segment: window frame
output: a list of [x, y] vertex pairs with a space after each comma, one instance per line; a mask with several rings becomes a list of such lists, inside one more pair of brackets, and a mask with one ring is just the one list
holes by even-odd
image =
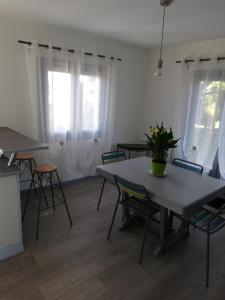
[[[85, 130], [78, 130], [78, 140], [87, 139], [97, 138], [99, 139], [103, 138], [103, 130], [102, 126], [103, 114], [104, 105], [103, 105], [104, 96], [101, 95], [104, 89], [104, 72], [107, 73], [107, 69], [104, 65], [98, 64], [97, 68], [97, 72], [93, 72], [92, 69], [96, 67], [95, 65], [84, 63], [82, 66], [82, 71], [78, 76], [95, 76], [99, 78], [99, 86], [100, 84], [99, 91], [99, 129], [95, 131]], [[58, 72], [72, 74], [69, 69], [65, 70], [65, 62], [62, 60], [55, 60], [54, 66], [50, 67], [45, 62], [46, 58], [42, 58], [42, 62], [41, 67], [44, 74], [42, 81], [42, 84], [44, 88], [44, 92], [47, 97], [48, 98], [48, 90], [49, 86], [48, 79], [48, 72]], [[53, 132], [54, 139], [61, 140], [62, 136], [66, 136], [65, 141], [72, 141], [72, 128], [64, 133], [57, 131]], [[43, 106], [46, 108], [44, 109], [45, 123], [49, 119], [48, 114], [49, 116], [49, 100], [45, 99], [48, 101], [44, 101]], [[77, 64], [74, 61], [73, 64]], [[42, 107], [38, 109], [43, 109]]]

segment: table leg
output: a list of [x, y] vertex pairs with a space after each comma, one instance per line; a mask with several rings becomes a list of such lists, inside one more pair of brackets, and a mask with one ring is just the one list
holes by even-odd
[[168, 209], [164, 207], [161, 207], [160, 210], [160, 245], [158, 245], [154, 251], [154, 253], [157, 257], [158, 256], [164, 252], [166, 248], [166, 244], [168, 228]]
[[[123, 218], [122, 223], [119, 227], [120, 232], [121, 231], [125, 229], [130, 225], [133, 223], [132, 217], [128, 208], [124, 205], [122, 205], [123, 211]], [[122, 202], [126, 203], [125, 202], [127, 197], [129, 197], [127, 193], [123, 192], [122, 195]]]
[[154, 251], [154, 255], [158, 256], [162, 254], [169, 248], [182, 240], [183, 240], [189, 236], [189, 227], [188, 222], [182, 221], [180, 226], [178, 230], [176, 231], [171, 230], [170, 217], [169, 219], [168, 213], [168, 209], [161, 206], [160, 211], [160, 244], [156, 247]]

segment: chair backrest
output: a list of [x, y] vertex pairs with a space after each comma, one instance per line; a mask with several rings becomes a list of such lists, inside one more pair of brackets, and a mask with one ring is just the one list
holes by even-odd
[[139, 214], [145, 215], [150, 212], [150, 203], [151, 201], [149, 195], [144, 186], [136, 184], [132, 182], [126, 180], [116, 175], [114, 176], [117, 187], [120, 193], [125, 192], [128, 196], [126, 200], [125, 200], [127, 205], [135, 211], [141, 213]]
[[174, 165], [191, 171], [201, 174], [203, 173], [203, 167], [200, 165], [192, 162], [177, 158], [175, 158], [172, 163]]
[[116, 162], [121, 160], [125, 160], [126, 158], [125, 152], [123, 151], [113, 151], [111, 152], [107, 152], [102, 154], [102, 163], [105, 164]]

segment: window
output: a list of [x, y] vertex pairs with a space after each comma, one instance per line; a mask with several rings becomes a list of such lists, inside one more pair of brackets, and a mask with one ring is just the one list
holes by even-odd
[[190, 100], [190, 106], [188, 114], [188, 121], [185, 138], [188, 142], [186, 144], [186, 158], [202, 165], [207, 169], [211, 168], [217, 151], [218, 145], [222, 114], [225, 100], [225, 83], [224, 72], [221, 70], [202, 70], [200, 71], [195, 71], [194, 75], [194, 79], [191, 91]]
[[203, 132], [206, 130], [214, 130], [212, 129], [218, 130], [220, 126], [221, 114], [221, 106], [223, 106], [225, 94], [225, 82], [217, 81], [201, 81], [199, 85], [199, 89], [200, 91], [199, 95], [200, 99], [199, 112], [197, 113], [197, 117], [195, 125], [196, 129]]
[[83, 121], [82, 126], [82, 130], [86, 132], [94, 131], [95, 132], [99, 131], [99, 126], [100, 98], [100, 80], [98, 77], [94, 76], [81, 75], [80, 77], [81, 89], [82, 109]]
[[71, 77], [69, 73], [56, 72], [48, 71], [48, 88], [49, 110], [49, 117], [52, 127], [53, 133], [57, 133], [70, 131], [71, 127], [71, 113], [70, 115], [71, 107]]
[[55, 135], [65, 134], [69, 137], [74, 121], [73, 117], [77, 115], [72, 111], [75, 109], [79, 110], [79, 114], [78, 119], [79, 119], [78, 132], [85, 137], [89, 137], [93, 133], [99, 132], [100, 126], [100, 77], [96, 76], [82, 75], [79, 76], [79, 87], [80, 94], [79, 96], [80, 104], [74, 104], [71, 93], [72, 89], [71, 88], [72, 83], [71, 80], [72, 77], [70, 73], [62, 72], [48, 71], [48, 92], [49, 114], [50, 127]]

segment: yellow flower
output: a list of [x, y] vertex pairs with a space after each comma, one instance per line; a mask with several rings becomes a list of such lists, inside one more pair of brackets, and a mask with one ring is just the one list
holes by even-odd
[[159, 131], [159, 129], [158, 128], [154, 128], [154, 132], [156, 135]]

